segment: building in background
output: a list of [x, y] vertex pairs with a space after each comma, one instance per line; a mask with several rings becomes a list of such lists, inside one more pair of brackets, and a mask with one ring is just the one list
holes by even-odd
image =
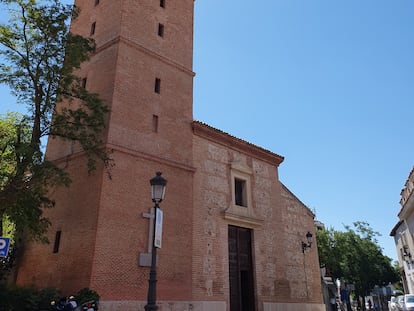
[[398, 260], [402, 278], [405, 293], [414, 294], [414, 243], [413, 239], [414, 229], [414, 197], [413, 193], [414, 187], [414, 168], [410, 173], [404, 187], [401, 192], [401, 201], [400, 199], [401, 208], [398, 214], [399, 220], [392, 230], [390, 234], [394, 239], [397, 250]]
[[20, 285], [54, 286], [69, 294], [87, 286], [101, 294], [101, 310], [143, 310], [147, 297], [150, 249], [149, 235], [151, 203], [149, 180], [160, 170], [168, 181], [166, 197], [161, 206], [164, 214], [162, 247], [158, 252], [157, 302], [163, 310], [232, 311], [276, 311], [323, 310], [320, 273], [316, 243], [309, 248], [302, 247], [308, 231], [315, 237], [314, 214], [290, 191], [279, 181], [278, 168], [284, 157], [192, 119], [193, 77], [193, 18], [194, 0], [109, 0], [76, 0], [75, 4], [81, 9], [80, 17], [72, 23], [72, 31], [96, 40], [97, 50], [88, 63], [84, 64], [79, 73], [89, 91], [99, 93], [111, 110], [104, 139], [106, 148], [111, 150], [116, 165], [110, 180], [102, 166], [88, 176], [85, 156], [75, 144], [57, 139], [49, 139], [46, 156], [66, 167], [74, 181], [69, 188], [59, 189], [52, 194], [57, 203], [55, 208], [46, 213], [53, 223], [48, 237], [52, 245], [28, 244], [20, 263], [17, 280]]

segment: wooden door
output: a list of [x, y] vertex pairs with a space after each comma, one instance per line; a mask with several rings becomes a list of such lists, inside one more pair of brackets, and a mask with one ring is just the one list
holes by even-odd
[[229, 226], [228, 232], [229, 260], [230, 301], [230, 311], [255, 311], [254, 290], [254, 284], [252, 264], [251, 230], [249, 229], [233, 226]]

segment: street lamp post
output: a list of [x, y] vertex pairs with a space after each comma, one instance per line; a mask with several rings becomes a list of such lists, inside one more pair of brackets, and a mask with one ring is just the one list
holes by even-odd
[[157, 248], [155, 244], [156, 217], [159, 204], [164, 198], [167, 180], [162, 177], [161, 172], [157, 172], [155, 177], [150, 180], [152, 201], [155, 203], [154, 209], [153, 234], [152, 244], [151, 265], [149, 279], [149, 283], [147, 301], [147, 305], [145, 305], [145, 311], [157, 310], [159, 308], [156, 304], [156, 288], [157, 278], [156, 274]]

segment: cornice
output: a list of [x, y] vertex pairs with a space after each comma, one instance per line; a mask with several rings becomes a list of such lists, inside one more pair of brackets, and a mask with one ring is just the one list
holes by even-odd
[[[171, 167], [178, 168], [185, 170], [189, 172], [195, 172], [196, 169], [192, 166], [187, 164], [156, 156], [156, 155], [151, 154], [135, 150], [122, 146], [111, 143], [104, 143], [100, 149], [109, 151], [110, 153], [117, 152], [129, 155], [129, 156], [139, 158], [169, 166]], [[58, 164], [59, 163], [63, 163], [68, 161], [72, 159], [78, 158], [87, 154], [83, 151], [80, 151], [54, 159], [48, 159], [48, 160]], [[116, 167], [116, 160], [114, 163]]]
[[403, 189], [402, 189], [400, 193], [401, 197], [400, 202], [401, 208], [398, 214], [399, 218], [404, 219], [414, 212], [414, 168], [413, 168], [410, 173], [406, 181]]
[[168, 159], [151, 154], [135, 150], [122, 146], [111, 143], [107, 143], [105, 146], [107, 149], [130, 155], [131, 156], [141, 158], [150, 161], [159, 163], [170, 166], [171, 167], [178, 168], [191, 172], [195, 172], [195, 168], [192, 166], [185, 163], [180, 162]]
[[121, 43], [125, 44], [138, 50], [158, 60], [187, 74], [193, 77], [195, 76], [195, 73], [191, 70], [182, 65], [151, 50], [133, 41], [120, 36], [118, 36], [108, 41], [96, 48], [94, 55], [95, 55], [107, 49], [116, 44]]
[[227, 133], [212, 127], [204, 123], [197, 121], [193, 121], [192, 128], [193, 126], [193, 133], [196, 135], [230, 148], [253, 156], [257, 158], [273, 165], [279, 166], [283, 161], [284, 157], [263, 148], [231, 135]]
[[401, 224], [405, 223], [402, 221], [404, 220], [399, 220], [397, 223], [392, 229], [390, 233], [390, 236], [393, 236], [391, 237], [395, 236], [396, 233], [399, 228], [400, 228]]

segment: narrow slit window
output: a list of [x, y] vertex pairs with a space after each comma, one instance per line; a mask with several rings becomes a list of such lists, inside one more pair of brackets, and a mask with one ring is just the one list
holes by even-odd
[[164, 35], [164, 25], [160, 23], [158, 25], [158, 36], [163, 37]]
[[95, 6], [97, 6], [98, 5], [100, 1], [99, 0], [95, 0]]
[[90, 34], [91, 36], [95, 34], [96, 26], [96, 22], [95, 22], [91, 24]]
[[155, 85], [154, 89], [155, 93], [156, 93], [160, 94], [161, 80], [158, 78], [156, 78], [155, 81]]
[[54, 247], [53, 248], [53, 253], [58, 253], [60, 245], [61, 233], [62, 233], [61, 231], [57, 231], [55, 235]]
[[246, 181], [241, 179], [235, 178], [234, 183], [235, 187], [234, 192], [235, 190], [235, 205], [246, 207], [247, 207], [247, 200], [246, 185]]
[[165, 0], [160, 0], [160, 7], [165, 8]]
[[81, 83], [82, 87], [82, 88], [86, 89], [87, 82], [87, 78], [83, 78]]
[[152, 122], [152, 128], [153, 132], [157, 133], [158, 131], [158, 125], [159, 117], [157, 115], [153, 115]]

